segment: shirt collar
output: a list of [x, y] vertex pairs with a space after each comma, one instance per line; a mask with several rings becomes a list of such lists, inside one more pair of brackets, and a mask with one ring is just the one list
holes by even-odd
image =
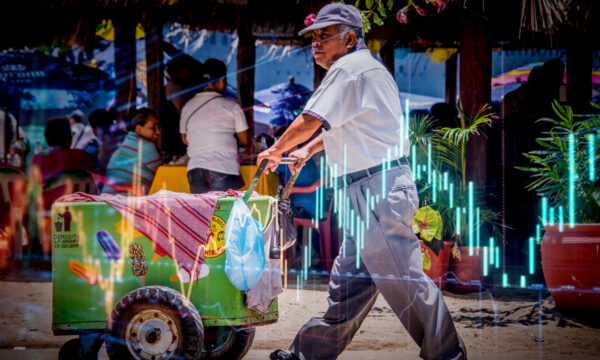
[[[360, 41], [362, 42], [358, 42], [349, 52], [342, 56], [342, 57], [348, 55], [357, 51], [367, 49], [367, 48], [364, 41]], [[330, 63], [330, 65], [333, 65], [338, 59], [337, 60]], [[341, 57], [340, 58], [341, 60]]]

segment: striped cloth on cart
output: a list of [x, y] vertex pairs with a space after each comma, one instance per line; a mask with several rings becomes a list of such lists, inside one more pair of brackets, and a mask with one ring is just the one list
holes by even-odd
[[204, 252], [213, 211], [218, 199], [225, 196], [243, 197], [244, 192], [230, 190], [226, 192], [219, 191], [196, 194], [179, 193], [163, 190], [148, 196], [130, 197], [110, 194], [92, 195], [80, 192], [62, 197], [57, 201], [68, 202], [95, 201], [110, 204], [140, 232], [154, 243], [154, 252], [160, 256], [168, 255], [190, 274], [194, 273], [199, 274], [204, 258]]

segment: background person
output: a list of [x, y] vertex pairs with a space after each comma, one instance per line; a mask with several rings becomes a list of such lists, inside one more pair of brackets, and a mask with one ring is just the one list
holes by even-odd
[[[327, 310], [323, 316], [311, 318], [298, 332], [288, 352], [277, 350], [270, 354], [270, 359], [335, 359], [347, 346], [371, 309], [380, 292], [421, 350], [420, 356], [427, 359], [462, 359], [466, 357], [466, 349], [457, 333], [440, 291], [423, 272], [420, 245], [411, 227], [418, 205], [418, 198], [407, 157], [411, 145], [405, 136], [401, 157], [389, 162], [386, 171], [382, 171], [382, 161], [397, 144], [399, 134], [405, 134], [402, 123], [402, 112], [397, 85], [387, 69], [375, 59], [364, 45], [361, 14], [355, 7], [341, 3], [325, 5], [319, 12], [314, 24], [301, 31], [300, 35], [312, 30], [312, 49], [316, 63], [329, 71], [307, 104], [302, 113], [272, 147], [258, 155], [258, 161], [270, 160], [269, 169], [274, 170], [285, 151], [306, 140], [323, 127], [323, 131], [306, 145], [289, 155], [299, 159], [298, 165], [291, 165], [293, 171], [299, 171], [305, 161], [320, 150], [325, 149], [329, 168], [338, 168], [340, 175], [337, 186], [344, 186], [345, 199], [362, 221], [370, 221], [370, 226], [365, 226], [364, 243], [358, 261], [355, 237], [346, 229], [341, 253], [335, 260], [331, 275]], [[383, 189], [385, 196], [370, 207], [368, 194], [381, 194]]]
[[159, 121], [154, 112], [147, 108], [140, 108], [131, 121], [130, 130], [122, 143], [111, 157], [107, 167], [106, 177], [109, 181], [104, 184], [103, 192], [115, 194], [127, 195], [128, 193], [122, 190], [125, 187], [129, 187], [133, 190], [140, 187], [145, 195], [150, 188], [156, 171], [161, 164], [161, 158], [156, 146], [160, 134]]
[[88, 144], [91, 141], [97, 140], [92, 127], [85, 123], [85, 114], [81, 110], [77, 109], [70, 113], [68, 117], [69, 121], [71, 125], [72, 136], [72, 140], [71, 149], [85, 149]]
[[247, 153], [252, 153], [252, 140], [245, 116], [240, 106], [235, 101], [222, 96], [227, 86], [226, 71], [226, 64], [216, 59], [208, 59], [204, 65], [204, 73], [203, 77], [206, 84], [202, 91], [189, 100], [183, 108], [180, 123], [180, 130], [183, 141], [188, 147], [189, 161], [187, 167], [189, 184], [192, 193], [200, 193], [219, 190], [238, 189], [244, 186], [244, 182], [239, 172], [238, 151], [238, 143], [245, 148]]
[[65, 193], [65, 185], [55, 186], [49, 186], [64, 173], [69, 170], [93, 171], [95, 167], [95, 161], [83, 150], [70, 148], [72, 141], [72, 135], [69, 121], [65, 118], [59, 118], [48, 121], [44, 133], [47, 144], [50, 148], [33, 156], [30, 175], [32, 190], [31, 194], [37, 209], [37, 230], [32, 231], [37, 234], [43, 254], [49, 254], [51, 250], [51, 218], [50, 213], [53, 202]]
[[64, 118], [58, 118], [49, 121], [45, 128], [44, 135], [49, 149], [33, 156], [32, 161], [32, 176], [37, 179], [44, 185], [52, 178], [68, 170], [74, 170], [78, 169], [87, 170], [93, 170], [95, 165], [94, 159], [89, 156], [86, 152], [80, 149], [71, 149], [72, 137], [71, 128], [68, 120]]
[[165, 98], [161, 100], [160, 112], [159, 116], [161, 123], [161, 149], [166, 155], [165, 160], [177, 160], [186, 154], [187, 148], [183, 142], [180, 135], [180, 116], [184, 106], [197, 92], [201, 91], [202, 75], [202, 68], [203, 64], [189, 55], [185, 54], [178, 54], [167, 63], [166, 70], [169, 80], [165, 87]]

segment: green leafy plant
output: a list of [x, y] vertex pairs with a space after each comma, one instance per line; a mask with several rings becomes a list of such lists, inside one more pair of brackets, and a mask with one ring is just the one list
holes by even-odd
[[[442, 218], [439, 212], [435, 210], [430, 206], [424, 206], [419, 208], [414, 218], [412, 227], [415, 234], [425, 242], [434, 252], [437, 256], [443, 246], [441, 242], [443, 225]], [[434, 240], [437, 240], [434, 246], [433, 242]]]
[[[414, 9], [419, 16], [426, 16], [425, 11], [420, 7], [422, 6], [430, 4], [437, 9], [437, 13], [446, 8], [447, 5], [450, 0], [411, 0], [399, 2], [392, 0], [356, 0], [354, 4], [361, 12], [363, 23], [363, 29], [366, 33], [371, 29], [372, 23], [381, 26], [384, 24], [384, 20], [388, 17], [388, 14], [393, 14], [395, 4], [401, 3], [404, 7], [398, 10], [395, 16], [398, 22], [405, 23], [408, 21], [407, 16], [408, 9]], [[399, 5], [395, 8], [398, 9]]]
[[[416, 157], [416, 163], [424, 164], [428, 162], [428, 152], [430, 152], [431, 166], [437, 176], [447, 172], [448, 182], [453, 184], [452, 196], [449, 191], [437, 191], [434, 198], [434, 190], [432, 185], [425, 176], [416, 175], [416, 182], [419, 190], [420, 206], [429, 206], [440, 214], [443, 224], [442, 239], [462, 244], [462, 237], [469, 232], [467, 216], [460, 216], [457, 224], [456, 212], [461, 211], [468, 204], [468, 182], [466, 170], [467, 146], [470, 136], [477, 134], [485, 135], [484, 128], [491, 126], [492, 121], [488, 106], [483, 106], [471, 119], [460, 109], [460, 126], [453, 128], [435, 128], [435, 120], [429, 116], [417, 116], [410, 120], [410, 141], [416, 148], [412, 155]], [[487, 226], [491, 235], [501, 238], [500, 214], [484, 206], [480, 206], [479, 217], [479, 222], [474, 224], [473, 232], [478, 227]], [[432, 250], [441, 249], [443, 245], [442, 240], [433, 239], [430, 243], [425, 242]]]
[[[542, 149], [523, 154], [533, 165], [529, 167], [517, 167], [517, 169], [530, 172], [532, 181], [527, 187], [539, 195], [547, 198], [549, 207], [567, 206], [569, 202], [569, 192], [571, 184], [571, 176], [574, 176], [575, 217], [577, 222], [586, 223], [600, 223], [600, 179], [595, 170], [590, 177], [590, 158], [597, 165], [600, 158], [600, 147], [597, 142], [591, 139], [598, 139], [600, 132], [600, 114], [574, 114], [570, 106], [563, 106], [555, 100], [553, 107], [557, 119], [547, 118], [538, 119], [537, 123], [550, 125], [550, 129], [542, 132], [536, 141]], [[596, 108], [600, 109], [597, 104], [591, 104]], [[572, 153], [572, 164], [569, 158]]]

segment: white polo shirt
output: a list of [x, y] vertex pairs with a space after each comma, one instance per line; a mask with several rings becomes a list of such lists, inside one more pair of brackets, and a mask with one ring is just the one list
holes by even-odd
[[338, 175], [360, 171], [381, 164], [383, 158], [387, 158], [389, 149], [392, 160], [409, 154], [410, 145], [405, 131], [402, 110], [397, 85], [388, 70], [372, 56], [368, 49], [362, 49], [345, 55], [333, 63], [319, 87], [307, 103], [302, 112], [316, 117], [324, 122], [323, 139], [329, 166], [332, 170], [337, 163]]
[[238, 150], [235, 134], [248, 129], [246, 118], [240, 106], [234, 101], [224, 97], [216, 92], [202, 92], [197, 94], [185, 104], [182, 110], [180, 121], [180, 133], [185, 134], [188, 144], [187, 152], [190, 159], [187, 167], [188, 171], [197, 168], [201, 168], [226, 174], [239, 175]]

